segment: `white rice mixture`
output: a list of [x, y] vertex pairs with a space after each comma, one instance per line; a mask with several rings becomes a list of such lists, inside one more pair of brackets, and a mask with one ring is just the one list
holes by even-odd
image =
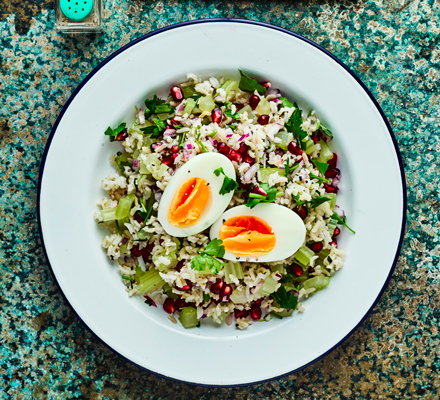
[[[197, 309], [197, 318], [209, 317], [217, 323], [232, 324], [234, 311], [251, 309], [252, 304], [257, 300], [262, 312], [261, 320], [268, 320], [285, 309], [274, 306], [272, 296], [260, 296], [259, 291], [265, 278], [269, 276], [278, 281], [289, 271], [295, 257], [271, 263], [252, 263], [242, 262], [243, 280], [230, 275], [232, 291], [242, 291], [245, 295], [245, 302], [238, 304], [229, 299], [220, 299], [219, 295], [211, 293], [210, 286], [219, 279], [224, 279], [223, 268], [216, 276], [200, 274], [191, 267], [191, 259], [209, 244], [208, 230], [196, 235], [179, 239], [180, 245], [166, 233], [154, 215], [158, 208], [161, 194], [167, 186], [175, 170], [197, 154], [204, 152], [200, 142], [208, 152], [217, 152], [218, 143], [225, 143], [232, 149], [237, 150], [242, 141], [248, 146], [248, 154], [260, 168], [280, 168], [280, 173], [287, 158], [291, 164], [299, 163], [299, 167], [290, 172], [289, 179], [276, 171], [268, 178], [269, 185], [283, 188], [284, 196], [276, 198], [275, 203], [293, 209], [298, 206], [293, 197], [299, 195], [299, 200], [308, 202], [317, 197], [325, 195], [323, 183], [309, 177], [311, 172], [318, 177], [319, 172], [310, 161], [319, 154], [320, 144], [313, 153], [296, 155], [278, 148], [280, 132], [287, 133], [285, 126], [296, 107], [279, 107], [280, 102], [275, 100], [270, 102], [269, 124], [260, 125], [243, 113], [239, 121], [225, 115], [226, 105], [221, 106], [223, 118], [219, 124], [211, 122], [211, 112], [196, 113], [196, 108], [191, 115], [175, 113], [174, 120], [181, 125], [174, 134], [165, 135], [156, 141], [151, 139], [139, 129], [146, 126], [141, 114], [143, 110], [137, 111], [136, 122], [127, 129], [128, 136], [121, 142], [128, 156], [123, 173], [119, 169], [113, 156], [110, 161], [117, 170], [102, 181], [102, 187], [109, 195], [97, 203], [100, 210], [95, 212], [95, 220], [110, 230], [110, 234], [104, 237], [102, 245], [110, 259], [118, 262], [120, 271], [129, 296], [144, 295], [138, 291], [138, 283], [134, 280], [136, 266], [145, 271], [157, 267], [150, 258], [158, 255], [157, 263], [169, 263], [168, 255], [175, 251], [178, 261], [184, 261], [179, 273], [175, 268], [159, 273], [163, 280], [171, 287], [173, 292]], [[305, 242], [321, 242], [328, 255], [321, 265], [315, 265], [316, 256], [311, 258], [309, 265], [309, 278], [316, 276], [331, 276], [342, 267], [345, 252], [334, 245], [327, 226], [333, 212], [328, 201], [315, 208], [311, 208], [304, 220], [307, 234]], [[251, 95], [262, 97], [257, 91], [253, 93], [236, 90], [229, 93], [228, 99], [224, 99], [225, 91], [218, 87], [224, 83], [224, 78], [203, 80], [193, 74], [187, 74], [188, 81], [179, 86], [184, 87], [193, 85], [196, 92], [202, 95], [214, 95], [216, 100], [231, 102], [230, 109], [233, 115], [241, 104], [247, 104]], [[136, 195], [129, 217], [122, 230], [118, 230], [114, 221], [103, 222], [101, 211], [115, 208], [120, 198], [128, 193]], [[185, 133], [182, 149], [168, 168], [155, 165], [151, 167], [151, 174], [141, 175], [133, 160], [146, 160], [153, 152], [161, 161], [172, 153], [172, 147], [178, 145], [183, 133]], [[302, 129], [310, 136], [319, 128], [320, 121], [313, 110], [308, 116], [303, 115]], [[252, 167], [247, 162], [234, 163], [238, 181], [244, 184], [258, 184], [258, 172], [248, 181], [244, 181], [244, 174]], [[143, 210], [139, 197], [147, 203], [151, 195], [155, 196], [152, 214], [145, 223], [135, 219], [134, 215]], [[305, 289], [303, 283], [299, 283], [297, 312], [304, 312], [302, 301], [314, 292], [314, 288]], [[237, 328], [244, 329], [254, 322], [249, 312], [234, 321]], [[130, 252], [134, 245], [141, 251], [148, 246], [151, 256], [145, 264], [141, 257], [135, 257]], [[161, 290], [147, 294], [156, 304], [162, 304], [167, 296]], [[228, 208], [246, 203], [243, 193], [235, 193]], [[142, 227], [153, 235], [147, 241], [138, 240], [138, 233]], [[178, 110], [178, 106], [187, 102], [177, 103], [170, 97], [166, 102]], [[184, 291], [178, 290], [190, 281], [191, 289]], [[296, 141], [290, 132], [287, 142]], [[171, 313], [168, 318], [175, 324], [176, 320]], [[160, 143], [152, 151], [152, 142]]]

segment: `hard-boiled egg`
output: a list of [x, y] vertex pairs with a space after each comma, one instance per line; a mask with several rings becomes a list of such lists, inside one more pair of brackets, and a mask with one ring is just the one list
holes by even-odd
[[233, 195], [233, 191], [223, 195], [219, 195], [224, 179], [223, 173], [218, 176], [213, 171], [221, 167], [225, 175], [232, 179], [236, 178], [234, 166], [228, 158], [218, 153], [204, 153], [196, 156], [179, 168], [168, 184], [160, 200], [158, 212], [158, 219], [165, 231], [170, 235], [177, 237], [184, 237], [196, 234], [208, 228], [224, 211], [228, 205]]
[[260, 203], [252, 209], [244, 205], [231, 208], [224, 213], [212, 226], [210, 232], [211, 241], [215, 238], [221, 239], [226, 250], [223, 258], [234, 261], [267, 262], [282, 260], [291, 256], [301, 247], [305, 239], [306, 231], [303, 221], [296, 213], [286, 207], [272, 203]]

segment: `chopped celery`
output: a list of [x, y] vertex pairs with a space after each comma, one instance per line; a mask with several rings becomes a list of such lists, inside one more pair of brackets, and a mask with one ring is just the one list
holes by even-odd
[[109, 209], [101, 210], [101, 213], [102, 219], [104, 222], [114, 220], [116, 219], [116, 208], [113, 208]]
[[271, 175], [277, 172], [281, 176], [286, 176], [286, 172], [285, 169], [275, 168], [261, 168], [258, 173], [258, 177], [260, 182], [264, 183], [268, 183], [270, 175]]
[[136, 133], [143, 135], [145, 133], [139, 128], [141, 127], [145, 127], [152, 126], [153, 124], [152, 122], [148, 121], [146, 121], [144, 125], [139, 125], [135, 123], [134, 122], [128, 130], [128, 132], [129, 134]]
[[286, 273], [284, 266], [282, 264], [278, 264], [276, 265], [271, 265], [270, 268], [272, 272], [278, 272], [283, 275]]
[[325, 142], [321, 140], [321, 141], [317, 142], [321, 145], [322, 148], [320, 152], [319, 156], [317, 159], [317, 161], [321, 162], [326, 163], [333, 157], [333, 153], [329, 147]]
[[325, 276], [319, 275], [321, 276], [316, 276], [312, 278], [305, 281], [304, 284], [304, 288], [307, 289], [313, 288], [317, 291], [321, 290], [325, 288], [329, 285], [330, 279], [330, 278]]
[[330, 198], [329, 202], [330, 206], [330, 207], [333, 211], [336, 205], [336, 193], [327, 193], [326, 192], [325, 197]]
[[172, 118], [176, 115], [173, 113], [161, 113], [156, 115], [158, 116], [157, 117], [161, 120], [167, 122], [165, 121]]
[[239, 84], [237, 83], [239, 82], [228, 80], [223, 84], [222, 88], [225, 92], [225, 101], [227, 101], [230, 93], [233, 89], [233, 91], [237, 91]]
[[197, 271], [199, 275], [211, 275], [214, 273], [206, 266], [205, 265], [205, 270], [199, 270]]
[[306, 246], [302, 246], [294, 255], [295, 259], [299, 261], [302, 265], [306, 266], [310, 263], [310, 259], [316, 254]]
[[139, 148], [135, 148], [135, 150], [133, 152], [132, 158], [135, 159], [137, 159], [140, 153], [138, 149]]
[[317, 149], [317, 147], [314, 143], [312, 139], [309, 136], [306, 141], [306, 151], [305, 149], [306, 154], [310, 155], [312, 153]]
[[196, 102], [194, 99], [190, 98], [187, 101], [183, 110], [183, 114], [187, 114], [190, 115], [195, 107], [196, 106]]
[[297, 290], [297, 285], [299, 285], [295, 282], [285, 282], [287, 283], [283, 283], [282, 286], [284, 286], [284, 287], [288, 292], [293, 290]]
[[129, 253], [128, 248], [127, 250], [127, 245], [121, 245], [120, 247], [119, 245], [119, 249], [120, 255], [121, 255]]
[[197, 94], [197, 93], [195, 90], [195, 85], [188, 85], [190, 86], [181, 87], [181, 89], [185, 98], [188, 98], [193, 96]]
[[194, 107], [192, 111], [193, 114], [198, 114], [202, 113], [202, 110], [200, 108], [196, 107]]
[[269, 275], [265, 280], [263, 286], [259, 289], [258, 293], [262, 296], [267, 296], [272, 293], [276, 291], [278, 283], [278, 282]]
[[137, 235], [137, 238], [142, 241], [146, 241], [150, 239], [153, 235], [153, 233], [145, 231], [145, 227], [140, 229]]
[[230, 297], [230, 299], [233, 303], [238, 304], [243, 304], [247, 302], [248, 302], [248, 300], [246, 296], [246, 293], [244, 289], [235, 289], [232, 293]]
[[275, 143], [275, 146], [282, 149], [283, 150], [287, 151], [289, 142], [292, 140], [293, 136], [292, 134], [286, 131], [279, 131], [275, 136], [275, 138], [279, 138], [281, 141], [282, 142]]
[[271, 314], [272, 315], [276, 317], [281, 319], [287, 317], [291, 317], [293, 313], [293, 309], [288, 310], [284, 309], [283, 311], [279, 312], [272, 311]]
[[121, 235], [125, 230], [126, 229], [125, 224], [129, 222], [129, 218], [128, 216], [124, 218], [116, 221], [117, 227]]
[[152, 143], [157, 141], [158, 140], [154, 140], [149, 136], [144, 136], [143, 141], [143, 146], [146, 147], [150, 147]]
[[153, 178], [157, 180], [159, 180], [164, 176], [166, 171], [168, 170], [168, 166], [165, 164], [160, 164], [159, 168], [156, 169], [152, 174]]
[[213, 99], [212, 96], [204, 96], [199, 99], [198, 105], [200, 109], [204, 112], [210, 112], [215, 108], [215, 104]]
[[135, 194], [131, 193], [121, 197], [118, 203], [118, 205], [116, 209], [115, 214], [117, 220], [121, 220], [129, 216], [129, 213], [135, 198]]
[[234, 275], [236, 278], [241, 279], [244, 277], [242, 267], [240, 263], [241, 262], [236, 262], [230, 261], [225, 264], [224, 270], [225, 280], [227, 284], [231, 283], [230, 275]]
[[242, 108], [242, 109], [238, 111], [238, 114], [242, 115], [245, 112], [247, 112], [248, 119], [250, 119], [255, 123], [257, 122], [257, 118], [255, 114], [253, 112], [250, 106], [248, 105]]
[[268, 115], [271, 111], [271, 107], [269, 101], [264, 97], [263, 96], [255, 109], [255, 111], [256, 113], [262, 115]]
[[141, 267], [137, 266], [135, 270], [135, 273], [134, 278], [137, 284], [138, 283], [139, 285], [140, 281], [140, 278], [145, 274], [145, 270], [144, 272]]
[[153, 263], [159, 271], [163, 272], [177, 265], [177, 257], [175, 252], [169, 253], [171, 254], [166, 254], [166, 250], [164, 249], [158, 253], [154, 256], [153, 257]]
[[195, 327], [199, 324], [199, 320], [197, 318], [197, 309], [194, 307], [183, 307], [180, 312], [180, 315], [179, 320], [184, 328], [187, 329]]
[[138, 286], [138, 291], [144, 294], [153, 292], [161, 288], [165, 283], [165, 282], [161, 277], [156, 269], [152, 269], [143, 274], [140, 278], [140, 283]]
[[179, 296], [175, 293], [172, 290], [171, 286], [167, 283], [166, 282], [162, 288], [163, 291], [166, 295], [174, 300], [176, 300]]
[[339, 222], [335, 219], [330, 219], [330, 220], [327, 225], [328, 230], [330, 235], [333, 236], [334, 231], [338, 223]]
[[139, 173], [142, 174], [151, 174], [153, 171], [152, 165], [158, 167], [162, 164], [161, 163], [157, 154], [149, 154], [147, 155], [142, 157], [139, 164], [140, 168]]

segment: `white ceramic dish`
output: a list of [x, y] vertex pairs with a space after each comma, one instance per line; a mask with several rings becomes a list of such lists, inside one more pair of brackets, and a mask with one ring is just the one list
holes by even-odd
[[[403, 170], [397, 146], [390, 127], [376, 101], [356, 76], [336, 58], [312, 42], [283, 29], [250, 21], [226, 20], [204, 20], [179, 24], [153, 32], [130, 43], [103, 62], [82, 82], [66, 104], [55, 124], [47, 145], [40, 172], [38, 205], [40, 229], [47, 258], [56, 281], [69, 304], [89, 329], [114, 351], [141, 367], [165, 377], [190, 383], [221, 386], [249, 384], [274, 379], [302, 368], [317, 360], [343, 341], [363, 320], [377, 301], [385, 288], [398, 257], [405, 224], [406, 194]], [[325, 125], [330, 127], [336, 136], [333, 145], [339, 156], [339, 166], [343, 174], [338, 204], [347, 211], [350, 226], [357, 230], [355, 236], [345, 229], [339, 240], [339, 247], [349, 250], [344, 268], [334, 276], [328, 288], [304, 302], [306, 312], [286, 319], [254, 324], [244, 332], [225, 325], [219, 327], [212, 325], [186, 330], [179, 324], [171, 324], [162, 309], [149, 308], [139, 299], [128, 298], [115, 265], [110, 263], [101, 247], [103, 233], [92, 218], [96, 202], [105, 193], [100, 189], [102, 178], [112, 171], [107, 158], [116, 150], [103, 133], [109, 125], [114, 126], [131, 115], [135, 104], [141, 106], [146, 96], [185, 79], [186, 72], [194, 72], [204, 76], [216, 75], [237, 76], [238, 67], [253, 76], [269, 80], [306, 109], [314, 108]], [[246, 43], [237, 50], [227, 50], [227, 43]], [[193, 46], [191, 54], [184, 56], [186, 44]]]

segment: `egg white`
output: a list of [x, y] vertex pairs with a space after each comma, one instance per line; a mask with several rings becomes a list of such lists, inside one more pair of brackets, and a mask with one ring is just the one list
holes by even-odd
[[[234, 167], [231, 161], [224, 155], [217, 153], [203, 153], [192, 158], [176, 171], [176, 172], [169, 182], [159, 202], [158, 215], [158, 219], [165, 231], [170, 235], [177, 237], [184, 237], [196, 234], [208, 228], [217, 220], [227, 207], [233, 195], [233, 191], [223, 195], [219, 194], [221, 188], [225, 177], [222, 173], [217, 177], [213, 171], [221, 167], [229, 178], [236, 179], [236, 175]], [[202, 213], [196, 223], [187, 227], [178, 227], [170, 223], [168, 219], [168, 212], [174, 195], [182, 184], [187, 180], [195, 177], [202, 178], [209, 184], [210, 192], [210, 198]]]
[[224, 222], [230, 218], [240, 216], [255, 216], [265, 221], [272, 229], [276, 238], [276, 243], [274, 248], [267, 254], [257, 257], [239, 255], [226, 251], [223, 258], [232, 261], [265, 262], [269, 262], [282, 260], [291, 256], [303, 245], [306, 234], [306, 228], [301, 218], [294, 212], [286, 207], [272, 203], [260, 203], [252, 209], [244, 205], [234, 207], [224, 212], [216, 222], [212, 226], [210, 230], [210, 239], [219, 238], [220, 234], [220, 230]]

